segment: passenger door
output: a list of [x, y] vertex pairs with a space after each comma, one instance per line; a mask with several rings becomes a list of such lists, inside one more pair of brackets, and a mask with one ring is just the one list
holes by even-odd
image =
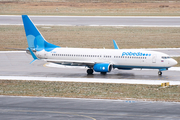
[[156, 63], [156, 58], [157, 58], [156, 54], [153, 54], [152, 59], [152, 63]]

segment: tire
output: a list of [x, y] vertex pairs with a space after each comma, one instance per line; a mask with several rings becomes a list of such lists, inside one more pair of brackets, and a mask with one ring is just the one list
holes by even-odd
[[92, 75], [93, 73], [93, 69], [87, 69], [87, 73], [88, 75]]
[[101, 72], [102, 75], [106, 75], [108, 73], [106, 72]]
[[162, 72], [160, 71], [158, 71], [158, 75], [162, 75]]

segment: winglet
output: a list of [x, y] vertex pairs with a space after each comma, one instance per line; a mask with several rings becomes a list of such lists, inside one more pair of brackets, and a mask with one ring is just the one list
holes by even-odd
[[115, 49], [119, 49], [118, 45], [116, 44], [115, 40], [113, 40], [114, 48]]
[[30, 64], [37, 60], [39, 60], [29, 47], [28, 48], [34, 60], [33, 61], [32, 60]]

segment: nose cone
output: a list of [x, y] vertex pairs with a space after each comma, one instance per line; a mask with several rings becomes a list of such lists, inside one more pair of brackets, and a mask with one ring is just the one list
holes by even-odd
[[176, 60], [172, 59], [170, 61], [170, 65], [173, 66], [177, 64], [178, 62]]

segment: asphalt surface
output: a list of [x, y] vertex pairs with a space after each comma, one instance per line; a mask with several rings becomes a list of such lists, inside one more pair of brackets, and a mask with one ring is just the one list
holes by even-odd
[[[131, 16], [125, 17], [126, 16], [121, 17], [117, 16], [113, 17], [109, 16], [70, 16], [30, 16], [35, 25], [58, 25], [67, 26], [65, 25], [72, 26], [113, 26], [151, 26], [149, 27], [156, 26], [154, 27], [159, 26], [176, 27], [180, 27], [180, 17], [135, 17]], [[22, 23], [21, 16], [17, 16], [1, 15], [0, 18], [0, 25], [22, 25]]]
[[180, 76], [179, 71], [163, 71], [163, 75], [162, 76], [158, 76], [158, 70], [116, 70], [118, 69], [113, 70], [109, 73], [106, 75], [102, 75], [98, 73], [95, 72], [94, 75], [87, 75], [86, 71], [87, 69], [88, 68], [74, 67], [71, 68], [67, 67], [58, 68], [48, 67], [44, 67], [46, 63], [47, 62], [41, 61], [35, 61], [34, 63], [30, 64], [29, 64], [33, 59], [30, 55], [25, 53], [26, 52], [17, 52], [11, 53], [13, 52], [7, 53], [1, 52], [0, 55], [0, 76], [22, 76], [41, 77], [52, 77], [71, 78], [94, 78], [121, 79], [130, 79], [135, 80], [133, 79], [152, 80], [162, 80], [179, 81]]
[[179, 115], [180, 108], [180, 103], [164, 102], [149, 102], [133, 101], [111, 100], [104, 100], [78, 99], [56, 98], [29, 97], [16, 97], [4, 96], [0, 96], [0, 120], [11, 120], [9, 119], [17, 120], [45, 120], [180, 120], [180, 113]]

